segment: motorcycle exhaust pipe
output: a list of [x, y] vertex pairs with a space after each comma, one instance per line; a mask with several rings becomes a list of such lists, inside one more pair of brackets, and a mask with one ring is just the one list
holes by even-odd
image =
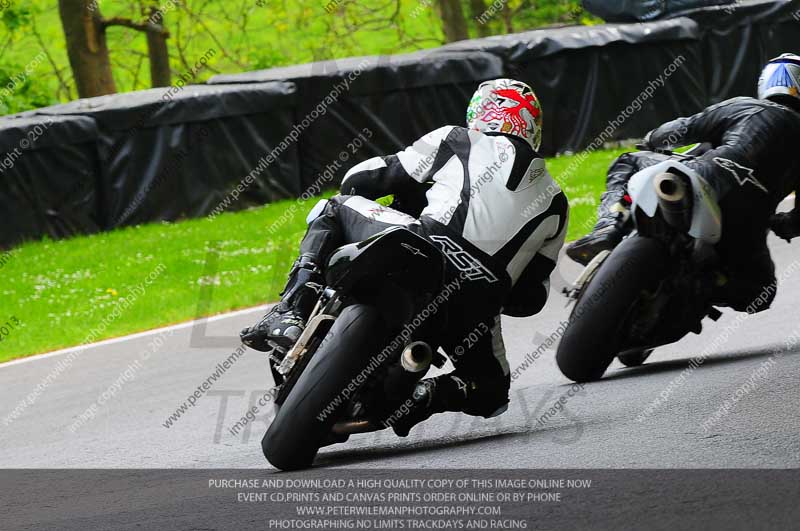
[[400, 358], [402, 367], [408, 372], [413, 373], [417, 373], [425, 371], [430, 367], [433, 357], [433, 350], [426, 342], [420, 341], [415, 341], [406, 346], [403, 351]]
[[685, 181], [675, 174], [668, 173], [664, 173], [657, 176], [654, 181], [655, 190], [658, 197], [659, 208], [666, 222], [677, 229], [682, 231], [686, 231], [690, 228], [691, 214], [691, 195]]

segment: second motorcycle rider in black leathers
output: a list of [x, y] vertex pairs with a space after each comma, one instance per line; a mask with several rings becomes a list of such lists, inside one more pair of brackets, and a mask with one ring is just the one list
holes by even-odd
[[[722, 237], [716, 248], [722, 260], [727, 281], [718, 286], [715, 303], [729, 306], [739, 311], [759, 312], [768, 308], [776, 293], [775, 267], [765, 240], [771, 223], [778, 236], [791, 238], [800, 228], [800, 216], [793, 213], [771, 217], [779, 203], [798, 186], [797, 179], [800, 174], [800, 98], [798, 94], [800, 75], [800, 57], [786, 54], [767, 63], [759, 83], [759, 98], [739, 97], [712, 106], [693, 116], [668, 122], [650, 132], [644, 140], [649, 149], [666, 149], [698, 143], [709, 143], [711, 148], [695, 159], [681, 161], [699, 173], [716, 191], [722, 215]], [[609, 169], [608, 190], [603, 196], [598, 224], [592, 233], [570, 245], [567, 252], [570, 257], [585, 264], [600, 251], [616, 246], [627, 231], [628, 201], [626, 190], [628, 180], [639, 170], [667, 159], [667, 155], [647, 151], [622, 155]]]

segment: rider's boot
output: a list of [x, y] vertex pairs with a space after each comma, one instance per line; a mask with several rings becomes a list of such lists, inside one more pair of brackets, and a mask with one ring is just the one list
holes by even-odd
[[453, 374], [447, 374], [433, 378], [420, 380], [417, 385], [411, 397], [413, 404], [404, 415], [390, 424], [397, 436], [406, 437], [411, 429], [434, 414], [449, 411], [462, 411], [465, 398], [470, 384]]
[[324, 286], [322, 275], [315, 262], [315, 257], [302, 254], [294, 264], [287, 284], [281, 295], [281, 301], [275, 306], [256, 324], [241, 331], [240, 336], [243, 343], [256, 350], [270, 353], [271, 363], [279, 363], [300, 336]]
[[415, 388], [411, 398], [412, 404], [408, 412], [403, 415], [398, 419], [390, 424], [391, 427], [396, 434], [401, 437], [406, 437], [410, 431], [412, 427], [428, 419], [431, 415], [444, 410], [434, 406], [434, 398], [437, 394], [437, 383], [436, 379], [424, 379], [419, 382]]
[[601, 202], [598, 212], [598, 220], [592, 232], [569, 245], [566, 250], [566, 254], [575, 261], [583, 265], [588, 264], [596, 255], [605, 250], [611, 250], [618, 245], [631, 228], [628, 222], [630, 215], [630, 198], [623, 191], [605, 192], [601, 198]]

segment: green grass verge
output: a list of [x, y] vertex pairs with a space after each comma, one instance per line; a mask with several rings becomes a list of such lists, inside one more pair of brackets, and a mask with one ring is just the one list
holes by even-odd
[[[0, 361], [72, 346], [236, 309], [276, 300], [305, 229], [305, 213], [315, 203], [314, 199], [305, 202], [288, 200], [237, 213], [225, 213], [211, 220], [206, 218], [169, 223], [156, 223], [58, 241], [30, 242], [0, 256]], [[561, 157], [549, 160], [550, 171], [561, 183], [571, 200], [570, 240], [587, 232], [594, 220], [597, 199], [604, 188], [604, 178], [608, 163], [625, 150], [612, 150], [592, 153], [571, 173], [567, 171], [574, 157]], [[153, 280], [149, 285], [143, 284], [148, 276]]]

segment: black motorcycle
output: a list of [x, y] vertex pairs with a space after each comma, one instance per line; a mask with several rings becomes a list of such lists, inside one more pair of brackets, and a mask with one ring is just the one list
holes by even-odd
[[603, 251], [587, 265], [568, 296], [575, 301], [568, 326], [557, 349], [557, 363], [563, 374], [574, 381], [582, 382], [600, 379], [616, 356], [626, 366], [641, 366], [656, 347], [675, 342], [691, 332], [700, 333], [702, 319], [707, 316], [715, 320], [722, 314], [712, 305], [712, 289], [719, 276], [720, 261], [714, 248], [721, 235], [721, 216], [715, 191], [702, 177], [679, 160], [682, 156], [666, 151], [674, 158], [641, 171], [632, 177], [628, 190], [632, 199], [631, 218], [635, 228], [613, 251]]
[[445, 256], [431, 242], [402, 227], [393, 227], [361, 242], [343, 246], [333, 253], [326, 269], [326, 284], [305, 330], [294, 346], [279, 363], [273, 366], [279, 385], [275, 400], [277, 413], [262, 440], [263, 453], [271, 464], [282, 470], [300, 469], [311, 465], [320, 447], [345, 441], [351, 434], [379, 430], [389, 426], [411, 397], [417, 383], [432, 364], [442, 367], [444, 360], [433, 343], [436, 331], [447, 319], [444, 308], [422, 320], [419, 315], [444, 288]]

